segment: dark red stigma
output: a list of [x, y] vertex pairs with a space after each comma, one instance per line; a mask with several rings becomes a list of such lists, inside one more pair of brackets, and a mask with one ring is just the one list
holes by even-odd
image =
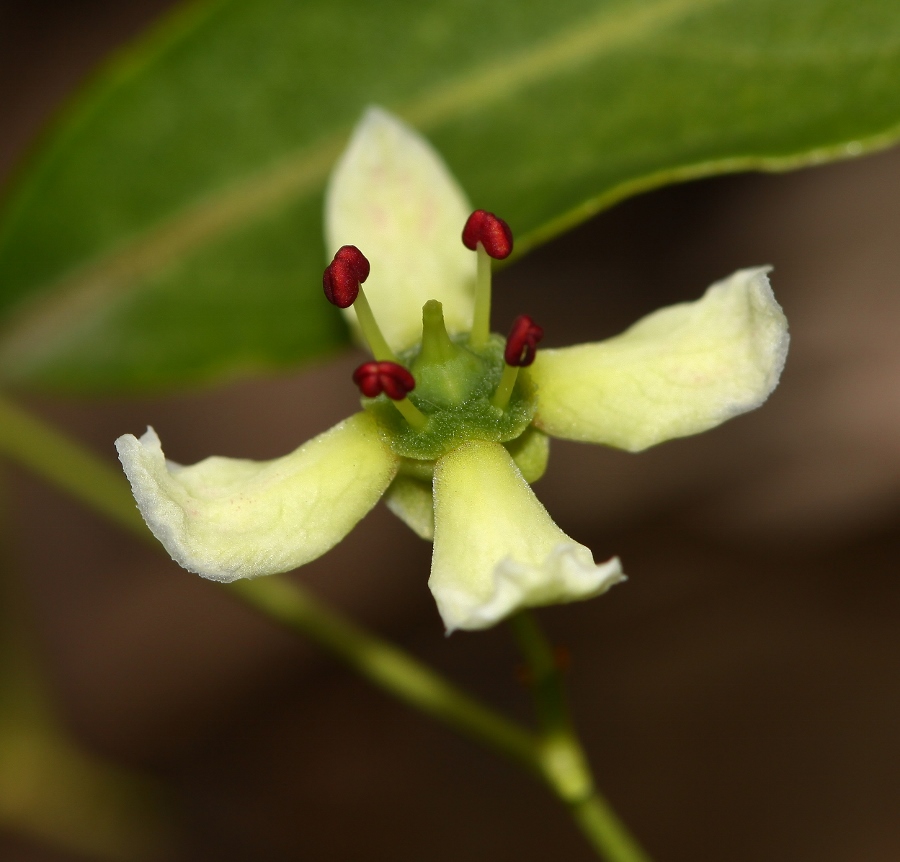
[[520, 315], [514, 321], [507, 339], [504, 355], [505, 362], [510, 366], [526, 367], [534, 363], [537, 343], [543, 338], [543, 329], [539, 326], [527, 315]]
[[462, 239], [465, 246], [471, 250], [476, 250], [479, 241], [489, 256], [496, 259], [503, 259], [509, 256], [513, 248], [513, 235], [507, 223], [492, 213], [482, 210], [476, 210], [469, 217], [463, 230]]
[[370, 361], [358, 366], [353, 375], [353, 380], [364, 396], [373, 398], [384, 392], [391, 400], [401, 400], [415, 388], [415, 381], [411, 373], [405, 368], [399, 364], [387, 361]]
[[365, 282], [370, 272], [370, 266], [369, 262], [356, 246], [348, 245], [340, 248], [323, 274], [323, 290], [328, 301], [341, 308], [346, 308], [352, 305], [358, 296], [360, 283]]

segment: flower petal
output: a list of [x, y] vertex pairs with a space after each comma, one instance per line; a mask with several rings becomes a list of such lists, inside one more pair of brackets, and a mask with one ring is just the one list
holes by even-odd
[[385, 494], [385, 502], [389, 509], [423, 539], [430, 541], [434, 538], [434, 516], [432, 492], [432, 484], [407, 476], [398, 476]]
[[777, 384], [785, 362], [789, 341], [786, 318], [774, 297], [766, 274], [769, 267], [740, 270], [710, 287], [699, 301], [671, 306], [648, 315], [619, 336], [603, 342], [540, 352], [529, 371], [538, 388], [538, 404], [534, 424], [555, 437], [610, 445], [635, 452], [667, 440], [699, 433], [762, 404]]
[[522, 607], [565, 602], [596, 596], [624, 578], [617, 558], [596, 566], [590, 550], [569, 538], [551, 519], [515, 465], [511, 456], [501, 444], [472, 441], [438, 459], [435, 469], [435, 543], [429, 585], [448, 631], [487, 628]]
[[175, 560], [185, 568], [210, 579], [225, 582], [291, 570], [322, 555], [342, 539], [376, 503], [397, 471], [398, 459], [381, 442], [375, 421], [361, 412], [311, 440], [287, 456], [266, 462], [212, 457], [188, 467], [166, 461], [157, 435], [150, 427], [140, 440], [129, 434], [116, 440], [117, 449], [144, 520]]
[[[436, 151], [421, 135], [381, 108], [370, 108], [356, 127], [352, 139], [331, 176], [325, 201], [326, 246], [330, 255], [344, 244], [355, 244], [371, 262], [371, 273], [364, 287], [384, 336], [395, 351], [410, 347], [422, 337], [421, 308], [430, 299], [440, 300], [449, 332], [469, 331], [472, 322], [476, 256], [462, 245], [461, 231], [472, 209], [463, 192]], [[353, 327], [357, 327], [353, 308], [344, 310]]]

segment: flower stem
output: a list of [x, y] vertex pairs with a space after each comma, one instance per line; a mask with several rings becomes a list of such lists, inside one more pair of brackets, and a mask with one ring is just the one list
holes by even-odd
[[567, 807], [589, 842], [608, 862], [651, 862], [648, 857], [595, 788], [592, 775], [569, 713], [562, 679], [553, 650], [533, 614], [528, 611], [522, 611], [510, 619], [512, 631], [527, 664], [538, 719], [542, 729], [541, 758], [543, 776], [553, 791]]
[[21, 408], [0, 397], [0, 452], [73, 496], [142, 540], [155, 543], [136, 506], [127, 483], [117, 471], [77, 443]]
[[302, 632], [340, 658], [371, 682], [413, 707], [432, 716], [518, 762], [536, 775], [540, 774], [540, 746], [535, 736], [477, 701], [424, 665], [390, 644], [375, 637], [328, 609], [305, 591], [281, 578], [270, 577], [263, 580], [241, 580], [228, 585], [228, 589], [249, 604], [288, 627]]

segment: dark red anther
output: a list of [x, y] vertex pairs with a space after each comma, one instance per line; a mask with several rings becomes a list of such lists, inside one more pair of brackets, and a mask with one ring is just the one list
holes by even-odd
[[340, 248], [334, 256], [334, 260], [340, 260], [348, 264], [360, 283], [364, 283], [370, 272], [370, 264], [368, 260], [356, 246], [350, 245], [345, 245]]
[[411, 373], [405, 368], [399, 364], [387, 361], [369, 361], [358, 367], [353, 374], [353, 380], [366, 397], [373, 398], [384, 392], [391, 400], [401, 400], [415, 388], [415, 381]]
[[344, 246], [336, 253], [332, 262], [325, 270], [323, 276], [323, 289], [329, 302], [341, 308], [346, 308], [352, 305], [358, 296], [360, 283], [364, 282], [369, 275], [370, 267], [368, 260], [354, 245]]
[[514, 321], [507, 339], [504, 355], [506, 363], [511, 366], [526, 367], [532, 364], [535, 358], [537, 343], [543, 338], [543, 330], [528, 315], [520, 315]]
[[503, 259], [509, 256], [513, 248], [513, 235], [507, 223], [492, 213], [482, 210], [476, 210], [469, 217], [463, 230], [462, 239], [465, 246], [471, 250], [476, 250], [479, 241], [489, 256], [496, 259]]

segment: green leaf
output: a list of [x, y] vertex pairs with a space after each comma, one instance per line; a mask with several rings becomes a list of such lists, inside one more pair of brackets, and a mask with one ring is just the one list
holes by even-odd
[[326, 176], [365, 105], [377, 102], [405, 118], [431, 138], [477, 204], [499, 212], [513, 225], [520, 252], [632, 193], [685, 178], [745, 169], [779, 170], [860, 153], [892, 142], [900, 132], [900, 39], [895, 0], [532, 0], [445, 0], [439, 4], [396, 0], [227, 0], [188, 7], [104, 72], [69, 110], [10, 196], [0, 239], [0, 380], [73, 391], [157, 388], [288, 366], [346, 343], [344, 326], [321, 297], [321, 202]]

